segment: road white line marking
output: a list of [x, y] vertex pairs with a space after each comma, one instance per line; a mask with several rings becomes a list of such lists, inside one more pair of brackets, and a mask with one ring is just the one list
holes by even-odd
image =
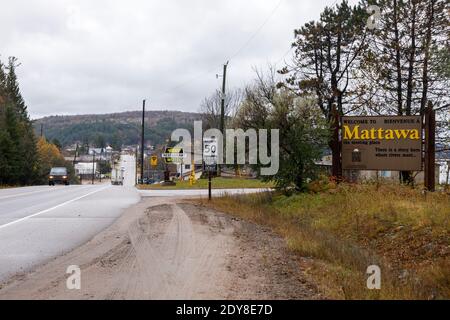
[[38, 191], [27, 192], [16, 194], [14, 194], [6, 196], [0, 197], [0, 199], [4, 199], [16, 197], [24, 195], [33, 194], [41, 192], [47, 191], [49, 190], [36, 190]]
[[[74, 185], [72, 186], [66, 186], [63, 188], [47, 187], [49, 188], [33, 191], [29, 192], [25, 192], [13, 194], [6, 196], [0, 197], [0, 200], [6, 199], [23, 196], [28, 196], [26, 195], [33, 194], [43, 192], [48, 192], [48, 190], [52, 190], [57, 191], [66, 190], [69, 188], [74, 189], [75, 186]], [[85, 187], [88, 185], [83, 185], [85, 186], [80, 186], [81, 188], [79, 189], [83, 190], [88, 188]]]
[[[48, 190], [60, 191], [61, 190], [66, 190], [69, 188], [74, 189], [72, 188], [76, 186], [74, 185], [70, 186], [65, 186], [64, 188], [50, 187], [43, 189], [38, 190], [29, 192], [26, 192], [11, 194], [7, 196], [0, 197], [0, 200], [6, 199], [23, 196], [28, 196], [26, 195], [33, 194], [43, 192], [48, 192]], [[79, 188], [82, 190], [87, 189], [87, 188]], [[82, 187], [84, 187], [83, 186], [79, 186]]]
[[111, 187], [112, 186], [109, 186], [102, 188], [89, 193], [84, 195], [65, 202], [51, 208], [46, 209], [37, 213], [24, 217], [6, 224], [2, 225], [0, 225], [0, 229], [1, 229], [23, 221], [33, 217], [37, 216], [55, 209], [63, 206], [81, 199], [96, 193], [104, 190]]

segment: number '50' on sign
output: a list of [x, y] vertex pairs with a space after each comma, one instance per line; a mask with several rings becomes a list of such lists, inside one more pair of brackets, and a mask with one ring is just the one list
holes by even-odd
[[216, 157], [217, 155], [217, 148], [218, 150], [217, 140], [208, 138], [203, 140], [203, 155], [206, 157]]

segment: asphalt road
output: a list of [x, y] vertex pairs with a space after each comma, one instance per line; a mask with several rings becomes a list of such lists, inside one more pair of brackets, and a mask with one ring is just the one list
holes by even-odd
[[123, 209], [139, 201], [140, 197], [134, 188], [135, 174], [135, 166], [134, 157], [124, 155], [121, 165], [125, 167], [125, 175], [124, 186], [112, 186], [108, 183], [99, 185], [47, 186], [38, 186], [0, 190], [0, 281], [6, 280], [10, 276], [19, 272], [24, 272], [52, 258], [69, 251], [87, 241], [114, 222], [121, 214]]
[[[124, 186], [112, 186], [108, 182], [99, 185], [41, 186], [7, 189], [0, 190], [0, 283], [18, 273], [30, 271], [37, 266], [82, 245], [113, 223], [122, 213], [124, 209], [140, 201], [141, 197], [179, 197], [194, 196], [207, 197], [207, 190], [164, 190], [136, 191], [135, 186], [135, 158], [131, 156], [123, 156], [120, 165], [125, 168]], [[224, 193], [243, 193], [260, 191], [253, 189], [213, 190], [213, 195], [217, 196]]]

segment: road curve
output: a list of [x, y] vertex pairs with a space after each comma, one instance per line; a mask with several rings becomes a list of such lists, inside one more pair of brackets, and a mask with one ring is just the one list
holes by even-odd
[[126, 176], [126, 186], [112, 186], [108, 184], [61, 186], [52, 187], [48, 186], [41, 186], [7, 189], [0, 190], [0, 253], [0, 283], [15, 273], [25, 272], [57, 256], [73, 249], [86, 242], [115, 221], [121, 215], [122, 210], [139, 201], [140, 197], [133, 185], [135, 164], [133, 157], [126, 157], [122, 163], [125, 168]]
[[[0, 190], [0, 256], [0, 284], [15, 274], [29, 271], [42, 264], [58, 256], [66, 253], [85, 243], [113, 223], [122, 213], [124, 209], [140, 201], [141, 197], [207, 197], [207, 190], [163, 190], [137, 191], [134, 186], [135, 180], [135, 158], [131, 156], [123, 156], [120, 164], [125, 170], [124, 186], [112, 186], [108, 183], [98, 185], [48, 186], [41, 186], [7, 189]], [[213, 195], [258, 192], [266, 189], [226, 189], [213, 191]]]

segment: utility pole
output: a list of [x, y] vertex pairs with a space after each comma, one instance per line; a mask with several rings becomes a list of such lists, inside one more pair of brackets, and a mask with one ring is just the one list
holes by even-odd
[[94, 184], [95, 172], [95, 150], [93, 150], [93, 154], [92, 167], [92, 185]]
[[78, 150], [79, 146], [77, 142], [76, 147], [73, 161], [73, 165], [75, 166], [78, 153]]
[[[226, 78], [227, 68], [229, 61], [228, 61], [224, 64], [223, 69], [223, 74], [222, 79], [223, 77], [222, 88], [221, 106], [220, 125], [220, 130], [222, 134], [223, 138], [225, 137], [224, 127], [225, 115], [225, 104], [226, 84]], [[218, 170], [217, 175], [221, 177], [221, 164], [218, 164]], [[221, 153], [223, 158], [223, 144], [225, 143], [222, 143], [222, 148]], [[223, 139], [222, 139], [223, 142], [225, 140]]]
[[143, 103], [142, 120], [141, 139], [141, 171], [141, 183], [143, 183], [144, 173], [144, 132], [145, 113], [145, 105], [146, 101], [144, 98]]
[[137, 179], [138, 163], [138, 146], [136, 146], [135, 151], [135, 185], [139, 184], [138, 183]]
[[40, 137], [43, 137], [43, 123], [41, 123], [40, 128]]
[[[73, 162], [74, 169], [75, 167], [76, 161], [78, 153], [78, 150], [79, 146], [77, 142], [75, 152]], [[80, 180], [80, 184], [82, 184], [82, 182], [81, 173], [79, 174]], [[76, 173], [76, 170], [75, 171]]]
[[102, 172], [101, 168], [102, 160], [103, 149], [101, 149], [99, 163], [99, 181], [101, 184], [101, 178]]

